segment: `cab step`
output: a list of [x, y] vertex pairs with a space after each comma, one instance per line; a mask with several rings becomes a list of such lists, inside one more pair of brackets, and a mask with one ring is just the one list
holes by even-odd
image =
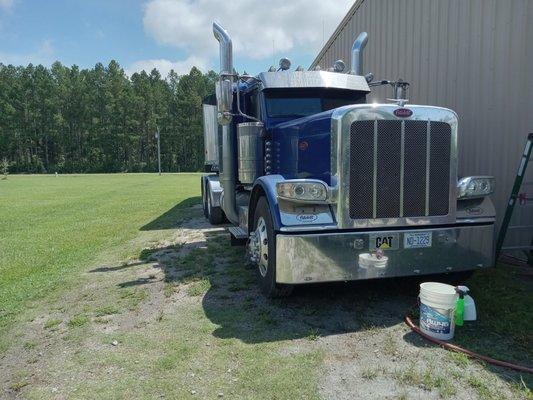
[[233, 226], [228, 228], [229, 234], [230, 232], [231, 245], [234, 246], [241, 246], [246, 245], [246, 243], [248, 239], [248, 235], [246, 231], [240, 227], [237, 227]]

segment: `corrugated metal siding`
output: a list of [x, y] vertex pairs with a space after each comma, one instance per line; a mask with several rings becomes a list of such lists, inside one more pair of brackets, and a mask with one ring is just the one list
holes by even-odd
[[[412, 104], [429, 104], [451, 108], [459, 114], [459, 173], [465, 175], [494, 175], [498, 183], [494, 198], [500, 219], [503, 214], [514, 179], [527, 134], [533, 130], [533, 15], [533, 1], [529, 0], [432, 0], [366, 0], [356, 2], [352, 11], [357, 8], [354, 15], [339, 26], [331, 39], [312, 65], [331, 66], [336, 59], [350, 60], [351, 45], [359, 32], [367, 31], [369, 35], [363, 66], [365, 72], [373, 72], [377, 80], [403, 78], [412, 84], [408, 95]], [[392, 94], [390, 88], [378, 88], [370, 96], [370, 101], [383, 101]], [[529, 218], [532, 224], [531, 214], [523, 214], [522, 218]]]

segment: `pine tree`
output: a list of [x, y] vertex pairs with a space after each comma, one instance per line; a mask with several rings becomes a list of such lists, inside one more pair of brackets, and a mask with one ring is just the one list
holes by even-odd
[[129, 79], [116, 61], [112, 61], [106, 66], [98, 62], [92, 69], [80, 69], [75, 65], [69, 68], [56, 61], [50, 68], [30, 64], [25, 67], [0, 64], [0, 156], [11, 172], [18, 173], [130, 172], [155, 171], [157, 167], [156, 127], [160, 128], [163, 171], [199, 171], [203, 164], [203, 142], [201, 108], [202, 99], [213, 92], [217, 74], [211, 71], [205, 75], [193, 67], [189, 73], [181, 76], [172, 71], [164, 78], [157, 70], [135, 73]]

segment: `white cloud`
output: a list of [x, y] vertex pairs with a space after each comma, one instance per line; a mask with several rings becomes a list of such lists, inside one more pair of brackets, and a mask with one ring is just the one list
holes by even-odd
[[166, 77], [171, 70], [173, 70], [180, 75], [189, 73], [190, 69], [195, 66], [204, 72], [207, 72], [207, 64], [206, 60], [195, 56], [191, 56], [184, 60], [180, 61], [172, 61], [165, 59], [157, 59], [139, 60], [130, 65], [126, 70], [126, 74], [130, 76], [134, 73], [144, 70], [148, 73], [155, 68], [159, 71], [162, 77]]
[[41, 64], [45, 65], [49, 65], [54, 62], [55, 51], [52, 44], [51, 40], [43, 40], [36, 51], [28, 53], [10, 53], [0, 52], [0, 62], [6, 65], [12, 64], [15, 65], [26, 65], [30, 63], [36, 65]]
[[333, 2], [325, 0], [234, 0], [230, 1], [210, 0], [151, 0], [145, 6], [143, 22], [145, 31], [161, 44], [172, 46], [198, 57], [213, 58], [217, 55], [217, 43], [212, 34], [212, 21], [217, 20], [226, 28], [232, 37], [235, 53], [255, 59], [262, 59], [272, 56], [274, 46], [277, 53], [288, 53], [297, 49], [301, 52], [316, 55], [324, 43], [323, 26], [326, 26], [325, 39], [327, 39], [355, 0], [337, 0]]

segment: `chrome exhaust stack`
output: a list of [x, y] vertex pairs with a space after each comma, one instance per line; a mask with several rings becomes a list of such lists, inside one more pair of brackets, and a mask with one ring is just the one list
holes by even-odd
[[219, 41], [220, 55], [220, 80], [217, 89], [218, 121], [222, 127], [222, 160], [220, 174], [220, 181], [223, 189], [222, 208], [228, 220], [238, 226], [239, 221], [236, 200], [236, 175], [234, 159], [236, 152], [232, 133], [228, 126], [231, 121], [231, 114], [232, 94], [234, 78], [232, 41], [226, 30], [217, 22], [213, 22], [213, 31], [215, 38]]
[[350, 74], [358, 75], [363, 76], [363, 51], [368, 41], [368, 34], [365, 32], [361, 32], [356, 39], [353, 44], [351, 54], [351, 69]]
[[233, 74], [233, 61], [232, 42], [231, 38], [227, 32], [216, 20], [213, 24], [213, 31], [215, 38], [219, 41], [220, 63], [220, 75], [229, 75]]

